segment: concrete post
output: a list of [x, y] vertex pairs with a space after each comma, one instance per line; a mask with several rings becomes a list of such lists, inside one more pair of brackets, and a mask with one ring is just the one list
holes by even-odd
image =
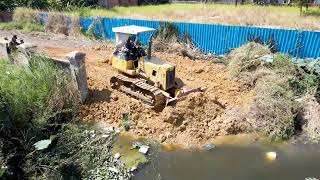
[[75, 51], [73, 52], [72, 52], [67, 55], [67, 59], [69, 60], [70, 64], [71, 75], [77, 88], [79, 92], [80, 100], [82, 103], [88, 98], [89, 94], [87, 79], [86, 69], [85, 64], [85, 53]]
[[9, 56], [8, 58], [7, 47], [9, 42], [5, 40], [1, 40], [0, 45], [0, 57], [5, 59], [8, 60]]

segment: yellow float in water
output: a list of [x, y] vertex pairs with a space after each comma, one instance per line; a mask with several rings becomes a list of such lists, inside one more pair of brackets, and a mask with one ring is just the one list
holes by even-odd
[[272, 152], [267, 152], [265, 155], [267, 160], [272, 161], [274, 161], [277, 157], [277, 152], [271, 151]]

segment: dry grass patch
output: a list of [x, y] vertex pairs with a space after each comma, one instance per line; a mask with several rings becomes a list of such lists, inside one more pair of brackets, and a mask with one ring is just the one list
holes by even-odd
[[228, 59], [229, 57], [228, 69], [230, 72], [231, 76], [236, 77], [238, 77], [241, 73], [246, 72], [252, 72], [256, 70], [262, 64], [262, 60], [257, 59], [265, 55], [271, 54], [270, 50], [268, 49], [269, 48], [258, 43], [250, 42], [234, 50], [229, 54]]
[[135, 19], [157, 20], [166, 21], [192, 22], [195, 23], [220, 24], [263, 27], [297, 29], [316, 30], [320, 30], [320, 25], [318, 13], [313, 12], [318, 12], [317, 8], [310, 7], [307, 16], [300, 16], [299, 8], [294, 6], [271, 6], [241, 5], [236, 7], [232, 4], [193, 4], [173, 3], [175, 4], [154, 5], [130, 7], [117, 7], [109, 9], [104, 9], [80, 8], [70, 13], [77, 16], [92, 17], [111, 17]]
[[303, 130], [307, 135], [307, 136], [313, 140], [318, 141], [320, 140], [320, 106], [319, 102], [317, 102], [315, 98], [308, 98], [305, 105], [304, 112], [304, 118], [305, 122], [302, 128]]
[[286, 77], [282, 77], [278, 75], [271, 75], [273, 76], [268, 76], [262, 79], [257, 83], [255, 88], [256, 96], [250, 110], [249, 115], [250, 122], [253, 128], [254, 129], [263, 133], [267, 136], [273, 141], [285, 140], [290, 138], [295, 132], [295, 118], [297, 110], [297, 106], [293, 98], [293, 93], [289, 86], [288, 81]]
[[19, 8], [15, 9], [13, 16], [13, 20], [15, 21], [26, 22], [39, 23], [39, 19], [38, 15], [39, 11], [34, 9], [24, 8]]

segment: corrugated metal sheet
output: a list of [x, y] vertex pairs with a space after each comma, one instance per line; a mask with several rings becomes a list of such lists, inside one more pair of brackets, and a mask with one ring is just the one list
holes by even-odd
[[[231, 49], [239, 47], [247, 42], [250, 37], [260, 38], [265, 44], [271, 39], [275, 40], [278, 51], [283, 53], [287, 53], [295, 57], [304, 58], [316, 58], [320, 57], [320, 32], [316, 32], [292, 30], [279, 29], [261, 28], [253, 27], [231, 26], [206, 24], [182, 23], [173, 23], [178, 26], [181, 34], [190, 34], [196, 46], [205, 52], [208, 52], [218, 54], [224, 54], [230, 51]], [[145, 26], [154, 28], [158, 28], [162, 22], [155, 21], [123, 19], [109, 18], [80, 18], [80, 23], [83, 29], [86, 31], [92, 22], [97, 22], [95, 28], [95, 33], [99, 36], [108, 39], [114, 39], [115, 35], [112, 31], [112, 27], [128, 25], [134, 25]], [[142, 43], [146, 43], [150, 35], [151, 34], [142, 34], [141, 39]]]

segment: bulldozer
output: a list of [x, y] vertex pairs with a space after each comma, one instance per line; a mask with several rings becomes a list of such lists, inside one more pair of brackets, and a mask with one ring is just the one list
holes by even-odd
[[[132, 25], [128, 26], [115, 27], [111, 29], [116, 35], [116, 47], [111, 59], [112, 67], [118, 71], [118, 73], [110, 78], [110, 85], [112, 89], [115, 89], [125, 93], [130, 96], [142, 101], [147, 105], [152, 108], [164, 107], [170, 103], [177, 100], [179, 93], [181, 96], [182, 91], [178, 86], [175, 75], [176, 69], [176, 65], [167, 62], [157, 57], [152, 56], [151, 53], [153, 35], [156, 30], [152, 28]], [[139, 34], [147, 32], [151, 33], [148, 44], [147, 53], [146, 53], [144, 48], [138, 44]], [[194, 89], [189, 89], [188, 92], [194, 91]], [[186, 94], [186, 90], [182, 93]]]

